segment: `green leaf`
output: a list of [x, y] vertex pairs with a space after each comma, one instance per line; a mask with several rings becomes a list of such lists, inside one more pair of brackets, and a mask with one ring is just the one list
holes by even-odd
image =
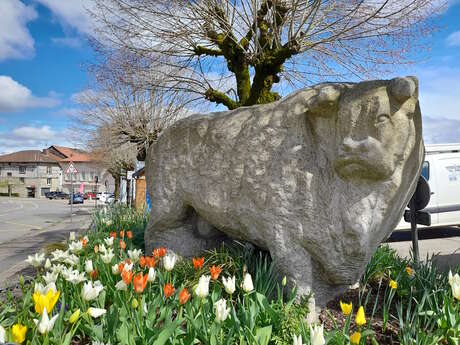
[[178, 325], [177, 322], [173, 322], [160, 332], [159, 336], [153, 344], [154, 345], [164, 345], [168, 340], [174, 332]]
[[128, 327], [126, 323], [123, 323], [116, 333], [117, 333], [117, 337], [121, 345], [128, 345], [129, 343], [129, 331]]
[[72, 333], [70, 332], [68, 332], [65, 337], [63, 343], [62, 341], [62, 345], [70, 345], [70, 343], [72, 339]]
[[272, 329], [272, 325], [261, 328], [258, 328], [256, 331], [255, 339], [256, 339], [258, 345], [268, 345], [269, 341], [271, 337]]

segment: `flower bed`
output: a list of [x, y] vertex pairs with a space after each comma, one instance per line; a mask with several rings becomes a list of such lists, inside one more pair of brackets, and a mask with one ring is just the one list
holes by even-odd
[[387, 247], [381, 247], [368, 265], [359, 287], [332, 301], [317, 319], [314, 311], [309, 311], [308, 297], [294, 303], [295, 292], [284, 297], [285, 278], [279, 277], [268, 254], [239, 245], [221, 248], [190, 260], [177, 257], [165, 248], [157, 248], [151, 253], [142, 253], [140, 235], [146, 222], [146, 215], [136, 215], [130, 210], [119, 208], [95, 215], [96, 230], [79, 239], [72, 234], [63, 249], [56, 249], [48, 255], [36, 254], [29, 257], [28, 262], [36, 268], [37, 276], [29, 286], [21, 282], [22, 298], [9, 297], [0, 306], [0, 342], [13, 341], [26, 344], [202, 344], [369, 344], [457, 344], [460, 331], [460, 315], [457, 301], [460, 297], [460, 276], [439, 273], [430, 262], [416, 267], [410, 262], [399, 258]]

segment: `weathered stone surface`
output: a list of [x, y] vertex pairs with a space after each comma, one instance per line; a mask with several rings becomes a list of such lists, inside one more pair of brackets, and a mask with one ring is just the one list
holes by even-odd
[[321, 305], [359, 278], [378, 244], [390, 234], [399, 220], [416, 185], [424, 155], [421, 131], [421, 116], [418, 101], [418, 81], [413, 77], [355, 83], [329, 83], [298, 91], [275, 103], [241, 108], [233, 111], [191, 116], [178, 122], [163, 133], [157, 142], [149, 150], [146, 165], [147, 183], [152, 202], [151, 218], [145, 234], [146, 250], [150, 251], [155, 246], [164, 245], [183, 255], [191, 256], [219, 243], [228, 236], [248, 241], [268, 250], [291, 285], [296, 284], [301, 294], [314, 290], [317, 305]]

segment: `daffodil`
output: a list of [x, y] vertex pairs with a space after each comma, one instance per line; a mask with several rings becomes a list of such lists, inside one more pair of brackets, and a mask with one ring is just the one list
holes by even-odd
[[51, 312], [59, 298], [60, 294], [60, 290], [55, 292], [51, 289], [44, 295], [39, 291], [35, 291], [32, 297], [34, 302], [35, 312], [39, 314], [42, 314], [44, 310]]
[[390, 280], [389, 283], [389, 287], [394, 290], [395, 289], [397, 289], [398, 285], [396, 281], [394, 280]]
[[227, 318], [229, 314], [231, 309], [226, 307], [226, 300], [222, 298], [223, 299], [221, 299], [214, 303], [214, 309], [216, 317], [216, 321], [219, 323], [224, 322]]
[[366, 324], [366, 321], [365, 314], [363, 306], [360, 306], [356, 315], [355, 322], [358, 327], [362, 326]]
[[251, 292], [254, 288], [252, 278], [250, 274], [248, 273], [247, 272], [244, 276], [243, 284], [242, 285], [242, 289], [247, 293]]
[[12, 326], [12, 334], [14, 342], [21, 344], [25, 341], [27, 331], [27, 327], [24, 325], [20, 324], [16, 324]]
[[51, 331], [53, 328], [56, 321], [59, 316], [59, 314], [57, 314], [49, 320], [48, 314], [46, 309], [45, 307], [40, 321], [36, 319], [33, 320], [36, 326], [37, 325], [38, 325], [38, 329], [41, 334], [45, 334]]
[[360, 342], [361, 337], [361, 333], [359, 332], [355, 332], [350, 336], [350, 340], [351, 344], [356, 345], [358, 345]]
[[352, 311], [352, 302], [348, 303], [348, 304], [341, 301], [340, 302], [340, 306], [343, 314], [349, 316]]
[[310, 324], [310, 339], [311, 345], [323, 345], [326, 343], [325, 340], [323, 332], [323, 326], [321, 323], [321, 326], [316, 325], [315, 324], [313, 328]]
[[235, 282], [236, 280], [234, 275], [232, 278], [228, 277], [226, 278], [222, 276], [222, 281], [226, 292], [231, 295], [235, 292]]

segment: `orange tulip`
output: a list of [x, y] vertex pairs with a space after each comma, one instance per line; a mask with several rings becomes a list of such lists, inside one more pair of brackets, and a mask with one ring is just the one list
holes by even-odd
[[210, 267], [210, 271], [211, 279], [215, 281], [216, 280], [217, 280], [222, 270], [223, 269], [219, 266], [214, 266], [214, 265]]
[[155, 267], [157, 263], [157, 262], [154, 257], [146, 257], [146, 266], [150, 268], [150, 267], [155, 268]]
[[80, 239], [81, 243], [82, 243], [83, 247], [86, 247], [87, 243], [87, 240], [85, 238], [81, 238], [83, 239]]
[[124, 240], [121, 240], [120, 243], [120, 247], [123, 251], [126, 247], [126, 244]]
[[117, 233], [113, 231], [109, 233], [111, 234], [109, 236], [115, 239], [116, 239], [117, 235]]
[[124, 230], [121, 230], [120, 233], [120, 238], [124, 238], [125, 233]]
[[132, 239], [133, 237], [133, 235], [132, 231], [128, 230], [130, 231], [127, 231], [127, 237], [128, 239]]
[[137, 293], [142, 293], [144, 290], [147, 284], [148, 275], [145, 275], [145, 276], [141, 273], [140, 273], [133, 277], [133, 283], [134, 291]]
[[131, 271], [122, 271], [121, 275], [122, 277], [122, 279], [126, 285], [129, 285], [133, 276], [133, 272]]
[[95, 253], [98, 253], [99, 251], [99, 246], [97, 245], [95, 245], [94, 248], [93, 247]]
[[163, 247], [159, 247], [161, 248], [154, 249], [153, 252], [153, 256], [156, 258], [160, 258], [165, 256], [167, 251], [167, 249]]
[[195, 270], [201, 269], [203, 267], [204, 263], [204, 257], [199, 257], [201, 258], [195, 258], [191, 259], [193, 260], [193, 265]]
[[93, 280], [97, 279], [98, 275], [98, 271], [97, 270], [93, 270], [92, 272], [91, 270], [90, 276], [92, 280]]
[[145, 256], [141, 256], [139, 259], [139, 265], [142, 269], [143, 268], [146, 266], [147, 262], [147, 260]]
[[191, 296], [187, 289], [185, 287], [184, 289], [180, 291], [179, 296], [179, 303], [182, 305], [186, 303], [187, 303]]
[[165, 284], [163, 289], [164, 295], [166, 299], [173, 295], [175, 291], [175, 290], [172, 284], [170, 283], [166, 283], [168, 284]]

